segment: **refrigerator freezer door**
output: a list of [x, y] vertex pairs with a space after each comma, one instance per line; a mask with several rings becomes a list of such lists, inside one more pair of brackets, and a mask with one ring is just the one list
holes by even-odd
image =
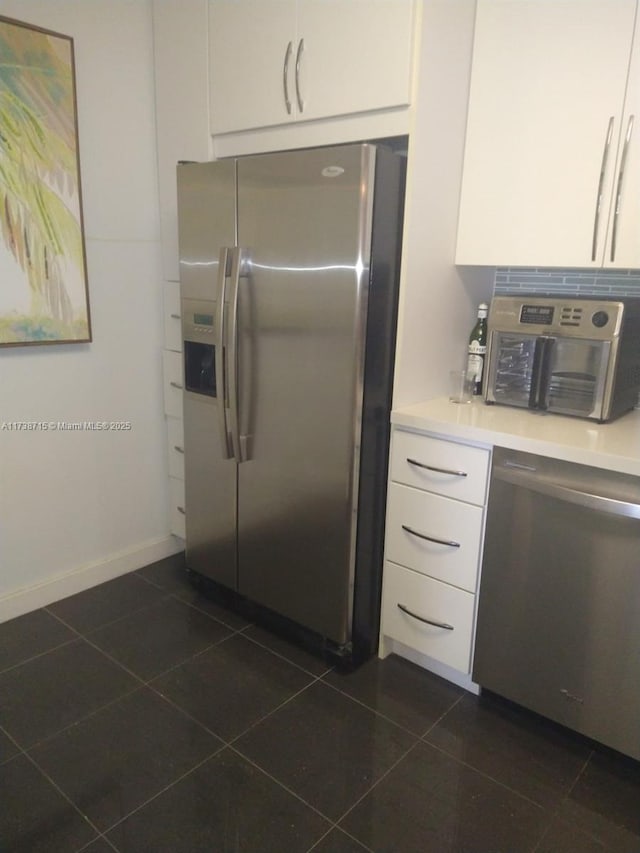
[[244, 256], [239, 291], [238, 332], [238, 372], [240, 407], [240, 437], [246, 460], [239, 465], [238, 523], [239, 589], [246, 596], [341, 644], [348, 642], [352, 607], [364, 344], [368, 288], [375, 150], [366, 144], [248, 158], [238, 161], [238, 242]]
[[[228, 587], [235, 588], [237, 583], [236, 518], [237, 468], [236, 460], [225, 458], [220, 427], [220, 407], [224, 405], [227, 397], [224, 380], [216, 371], [215, 381], [216, 397], [185, 391], [184, 403], [186, 562], [190, 568]], [[236, 230], [235, 203], [235, 162], [178, 165], [178, 194], [180, 261], [183, 323], [183, 335], [197, 337], [198, 322], [206, 319], [214, 354], [213, 363], [219, 366], [221, 360], [214, 357], [221, 346], [226, 350], [226, 342], [219, 339], [218, 324], [208, 325], [208, 317], [218, 317], [217, 294], [220, 248], [234, 245]], [[211, 307], [205, 312], [202, 305]]]

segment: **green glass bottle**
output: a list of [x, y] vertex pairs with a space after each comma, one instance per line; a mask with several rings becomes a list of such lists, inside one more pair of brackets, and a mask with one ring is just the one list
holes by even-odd
[[487, 321], [488, 307], [486, 303], [481, 303], [478, 308], [477, 321], [473, 328], [469, 338], [467, 368], [467, 375], [473, 382], [473, 394], [477, 396], [482, 395], [482, 387], [484, 372], [485, 359], [487, 347]]

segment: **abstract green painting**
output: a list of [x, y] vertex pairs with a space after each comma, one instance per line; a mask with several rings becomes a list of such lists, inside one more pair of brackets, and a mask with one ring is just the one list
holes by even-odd
[[73, 40], [69, 37], [0, 16], [0, 346], [86, 342], [91, 340], [91, 333], [83, 226], [78, 144]]

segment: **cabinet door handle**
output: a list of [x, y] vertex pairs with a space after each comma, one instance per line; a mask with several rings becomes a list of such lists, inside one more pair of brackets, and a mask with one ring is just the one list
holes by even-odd
[[283, 66], [283, 83], [284, 97], [287, 113], [287, 114], [291, 115], [292, 109], [292, 104], [289, 96], [288, 77], [289, 64], [293, 48], [292, 41], [289, 41], [286, 49]]
[[403, 612], [415, 619], [421, 622], [444, 629], [453, 631], [455, 627], [449, 624], [428, 619], [417, 614], [408, 609], [405, 605], [397, 602], [397, 607]]
[[181, 319], [181, 315], [180, 314], [172, 313], [170, 316], [171, 318], [179, 320]]
[[186, 515], [185, 508], [181, 506], [177, 506], [177, 509], [181, 514]]
[[184, 448], [180, 446], [176, 445], [174, 445], [174, 450], [181, 454], [184, 454]]
[[403, 530], [412, 535], [421, 539], [455, 548], [461, 547], [459, 542], [451, 540], [446, 540], [426, 535], [415, 530], [408, 526], [403, 524], [401, 526]]
[[407, 458], [407, 462], [412, 465], [431, 471], [461, 477], [466, 477], [468, 476], [466, 472], [462, 471], [447, 469], [433, 466], [422, 463], [412, 458]]
[[296, 96], [298, 107], [300, 113], [304, 112], [304, 102], [301, 96], [299, 73], [300, 73], [300, 65], [302, 54], [304, 50], [304, 39], [300, 39], [297, 50], [295, 68], [295, 82]]
[[174, 381], [170, 381], [170, 386], [177, 389], [182, 390], [183, 390], [183, 385], [180, 383]]
[[600, 215], [602, 200], [604, 182], [613, 132], [614, 120], [614, 116], [611, 116], [609, 120], [602, 157], [597, 193], [596, 205], [594, 219], [594, 228], [593, 232], [591, 260], [595, 262], [597, 255], [597, 247]]
[[614, 217], [611, 246], [611, 261], [615, 260], [617, 237], [617, 233], [622, 193], [623, 181], [628, 150], [633, 129], [634, 119], [634, 115], [630, 115], [628, 123], [626, 136], [620, 163], [617, 184]]

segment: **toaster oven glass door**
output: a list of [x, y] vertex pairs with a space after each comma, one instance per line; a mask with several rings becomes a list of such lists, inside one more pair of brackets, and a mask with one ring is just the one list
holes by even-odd
[[534, 380], [540, 358], [536, 345], [539, 338], [534, 335], [525, 335], [502, 332], [493, 332], [492, 351], [486, 398], [490, 401], [507, 405], [525, 407], [535, 406], [535, 385]]
[[556, 338], [547, 349], [545, 356], [544, 380], [539, 407], [558, 413], [598, 418], [602, 417], [607, 368], [610, 354], [610, 342], [567, 338]]

